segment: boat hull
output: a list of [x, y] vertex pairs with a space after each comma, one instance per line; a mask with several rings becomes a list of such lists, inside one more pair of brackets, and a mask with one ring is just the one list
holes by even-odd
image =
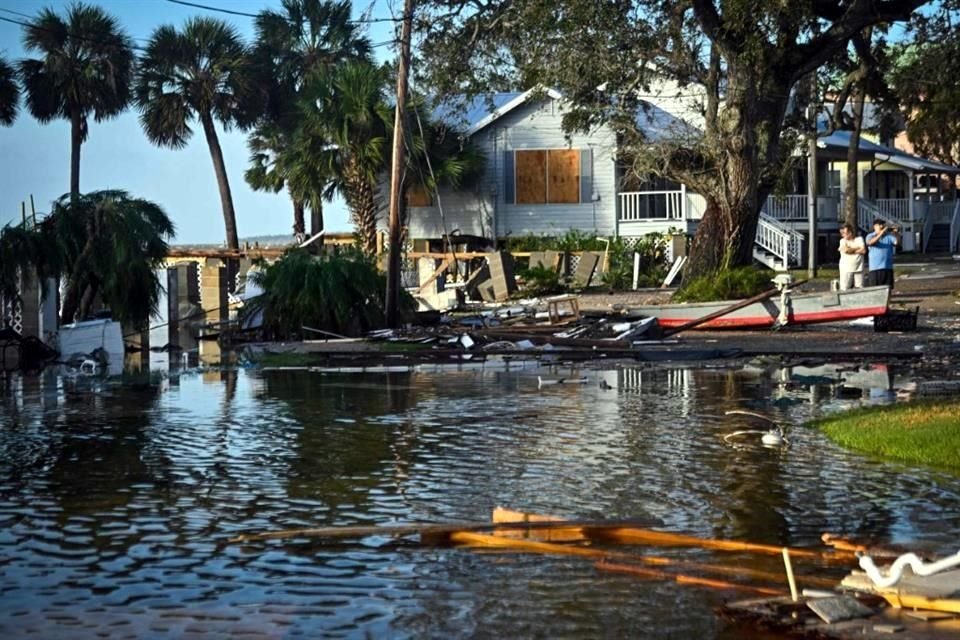
[[[791, 293], [788, 300], [787, 324], [794, 325], [841, 321], [886, 314], [888, 307], [890, 289], [884, 286], [843, 291], [810, 293]], [[780, 295], [747, 306], [697, 326], [696, 329], [735, 329], [768, 328], [773, 326], [780, 314]], [[637, 314], [656, 317], [660, 326], [668, 328], [676, 327], [736, 304], [738, 300], [728, 300], [700, 303], [633, 306], [630, 311]]]

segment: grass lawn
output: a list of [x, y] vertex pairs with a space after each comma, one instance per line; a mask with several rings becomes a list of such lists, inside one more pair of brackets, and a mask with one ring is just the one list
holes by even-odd
[[951, 471], [960, 474], [960, 398], [941, 398], [934, 400], [860, 409], [817, 420], [811, 424], [824, 432], [829, 438], [842, 446], [870, 455], [911, 464], [926, 465]]

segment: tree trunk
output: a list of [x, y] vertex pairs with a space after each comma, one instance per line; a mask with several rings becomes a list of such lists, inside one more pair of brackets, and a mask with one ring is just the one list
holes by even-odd
[[364, 176], [355, 163], [350, 162], [345, 169], [346, 192], [345, 197], [346, 202], [351, 212], [363, 253], [368, 256], [375, 256], [377, 245], [377, 228], [380, 206], [374, 185]]
[[864, 109], [864, 94], [861, 88], [856, 88], [853, 106], [852, 130], [850, 135], [847, 153], [846, 182], [844, 194], [844, 221], [855, 229], [859, 229], [858, 220], [858, 185], [859, 163], [858, 158], [859, 144], [861, 137]]
[[213, 163], [219, 190], [225, 226], [227, 249], [238, 250], [239, 246], [235, 212], [221, 148], [212, 117], [210, 113], [202, 113], [200, 117]]
[[[324, 230], [323, 206], [322, 201], [318, 200], [316, 204], [310, 206], [311, 216], [311, 224], [310, 229], [311, 237], [314, 236]], [[322, 239], [317, 241], [322, 243]]]
[[71, 202], [76, 202], [80, 194], [79, 180], [80, 174], [80, 156], [82, 141], [82, 115], [78, 109], [71, 110], [71, 153], [70, 176], [70, 196]]
[[719, 115], [714, 139], [706, 139], [706, 147], [720, 150], [716, 157], [716, 176], [711, 179], [692, 180], [707, 200], [707, 207], [693, 240], [689, 257], [684, 270], [684, 286], [701, 277], [712, 277], [722, 270], [751, 265], [760, 209], [773, 187], [780, 154], [779, 126], [785, 113], [790, 83], [778, 77], [769, 69], [757, 69], [745, 63], [741, 66], [730, 65], [726, 107]]
[[69, 273], [62, 303], [60, 325], [69, 324], [78, 320], [85, 319], [83, 315], [77, 316], [81, 306], [81, 297], [87, 286], [86, 266], [95, 249], [98, 227], [96, 220], [97, 211], [91, 211], [86, 222], [86, 228], [87, 236], [85, 245]]
[[305, 217], [305, 203], [300, 199], [296, 198], [291, 195], [294, 217], [293, 232], [295, 236], [302, 237], [306, 234]]

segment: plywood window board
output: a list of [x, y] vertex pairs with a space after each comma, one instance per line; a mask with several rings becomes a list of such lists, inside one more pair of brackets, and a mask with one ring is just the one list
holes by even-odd
[[548, 170], [548, 202], [553, 203], [578, 203], [580, 199], [580, 151], [571, 149], [548, 150], [547, 166]]
[[551, 150], [516, 150], [515, 155], [515, 168], [516, 200], [517, 204], [537, 204], [576, 203], [580, 202], [580, 151], [568, 149], [553, 149]]
[[543, 204], [547, 202], [546, 185], [547, 152], [543, 150], [518, 150], [515, 154], [516, 180], [516, 202], [520, 204]]

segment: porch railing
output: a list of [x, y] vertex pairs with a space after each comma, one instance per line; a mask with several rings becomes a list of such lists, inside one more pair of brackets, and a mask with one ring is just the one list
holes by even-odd
[[779, 224], [777, 220], [766, 214], [761, 213], [759, 218], [755, 243], [757, 245], [777, 258], [779, 270], [785, 270], [800, 263], [803, 250], [803, 237], [800, 233]]
[[899, 198], [883, 198], [873, 200], [878, 210], [882, 213], [882, 217], [895, 219], [900, 222], [910, 222], [910, 203], [909, 199]]
[[677, 190], [675, 191], [654, 191], [624, 192], [619, 194], [620, 203], [619, 222], [630, 222], [648, 220], [683, 220], [683, 191]]
[[764, 204], [763, 211], [772, 218], [780, 220], [795, 219], [806, 219], [808, 215], [807, 208], [807, 196], [802, 194], [798, 195], [773, 196], [769, 196]]

